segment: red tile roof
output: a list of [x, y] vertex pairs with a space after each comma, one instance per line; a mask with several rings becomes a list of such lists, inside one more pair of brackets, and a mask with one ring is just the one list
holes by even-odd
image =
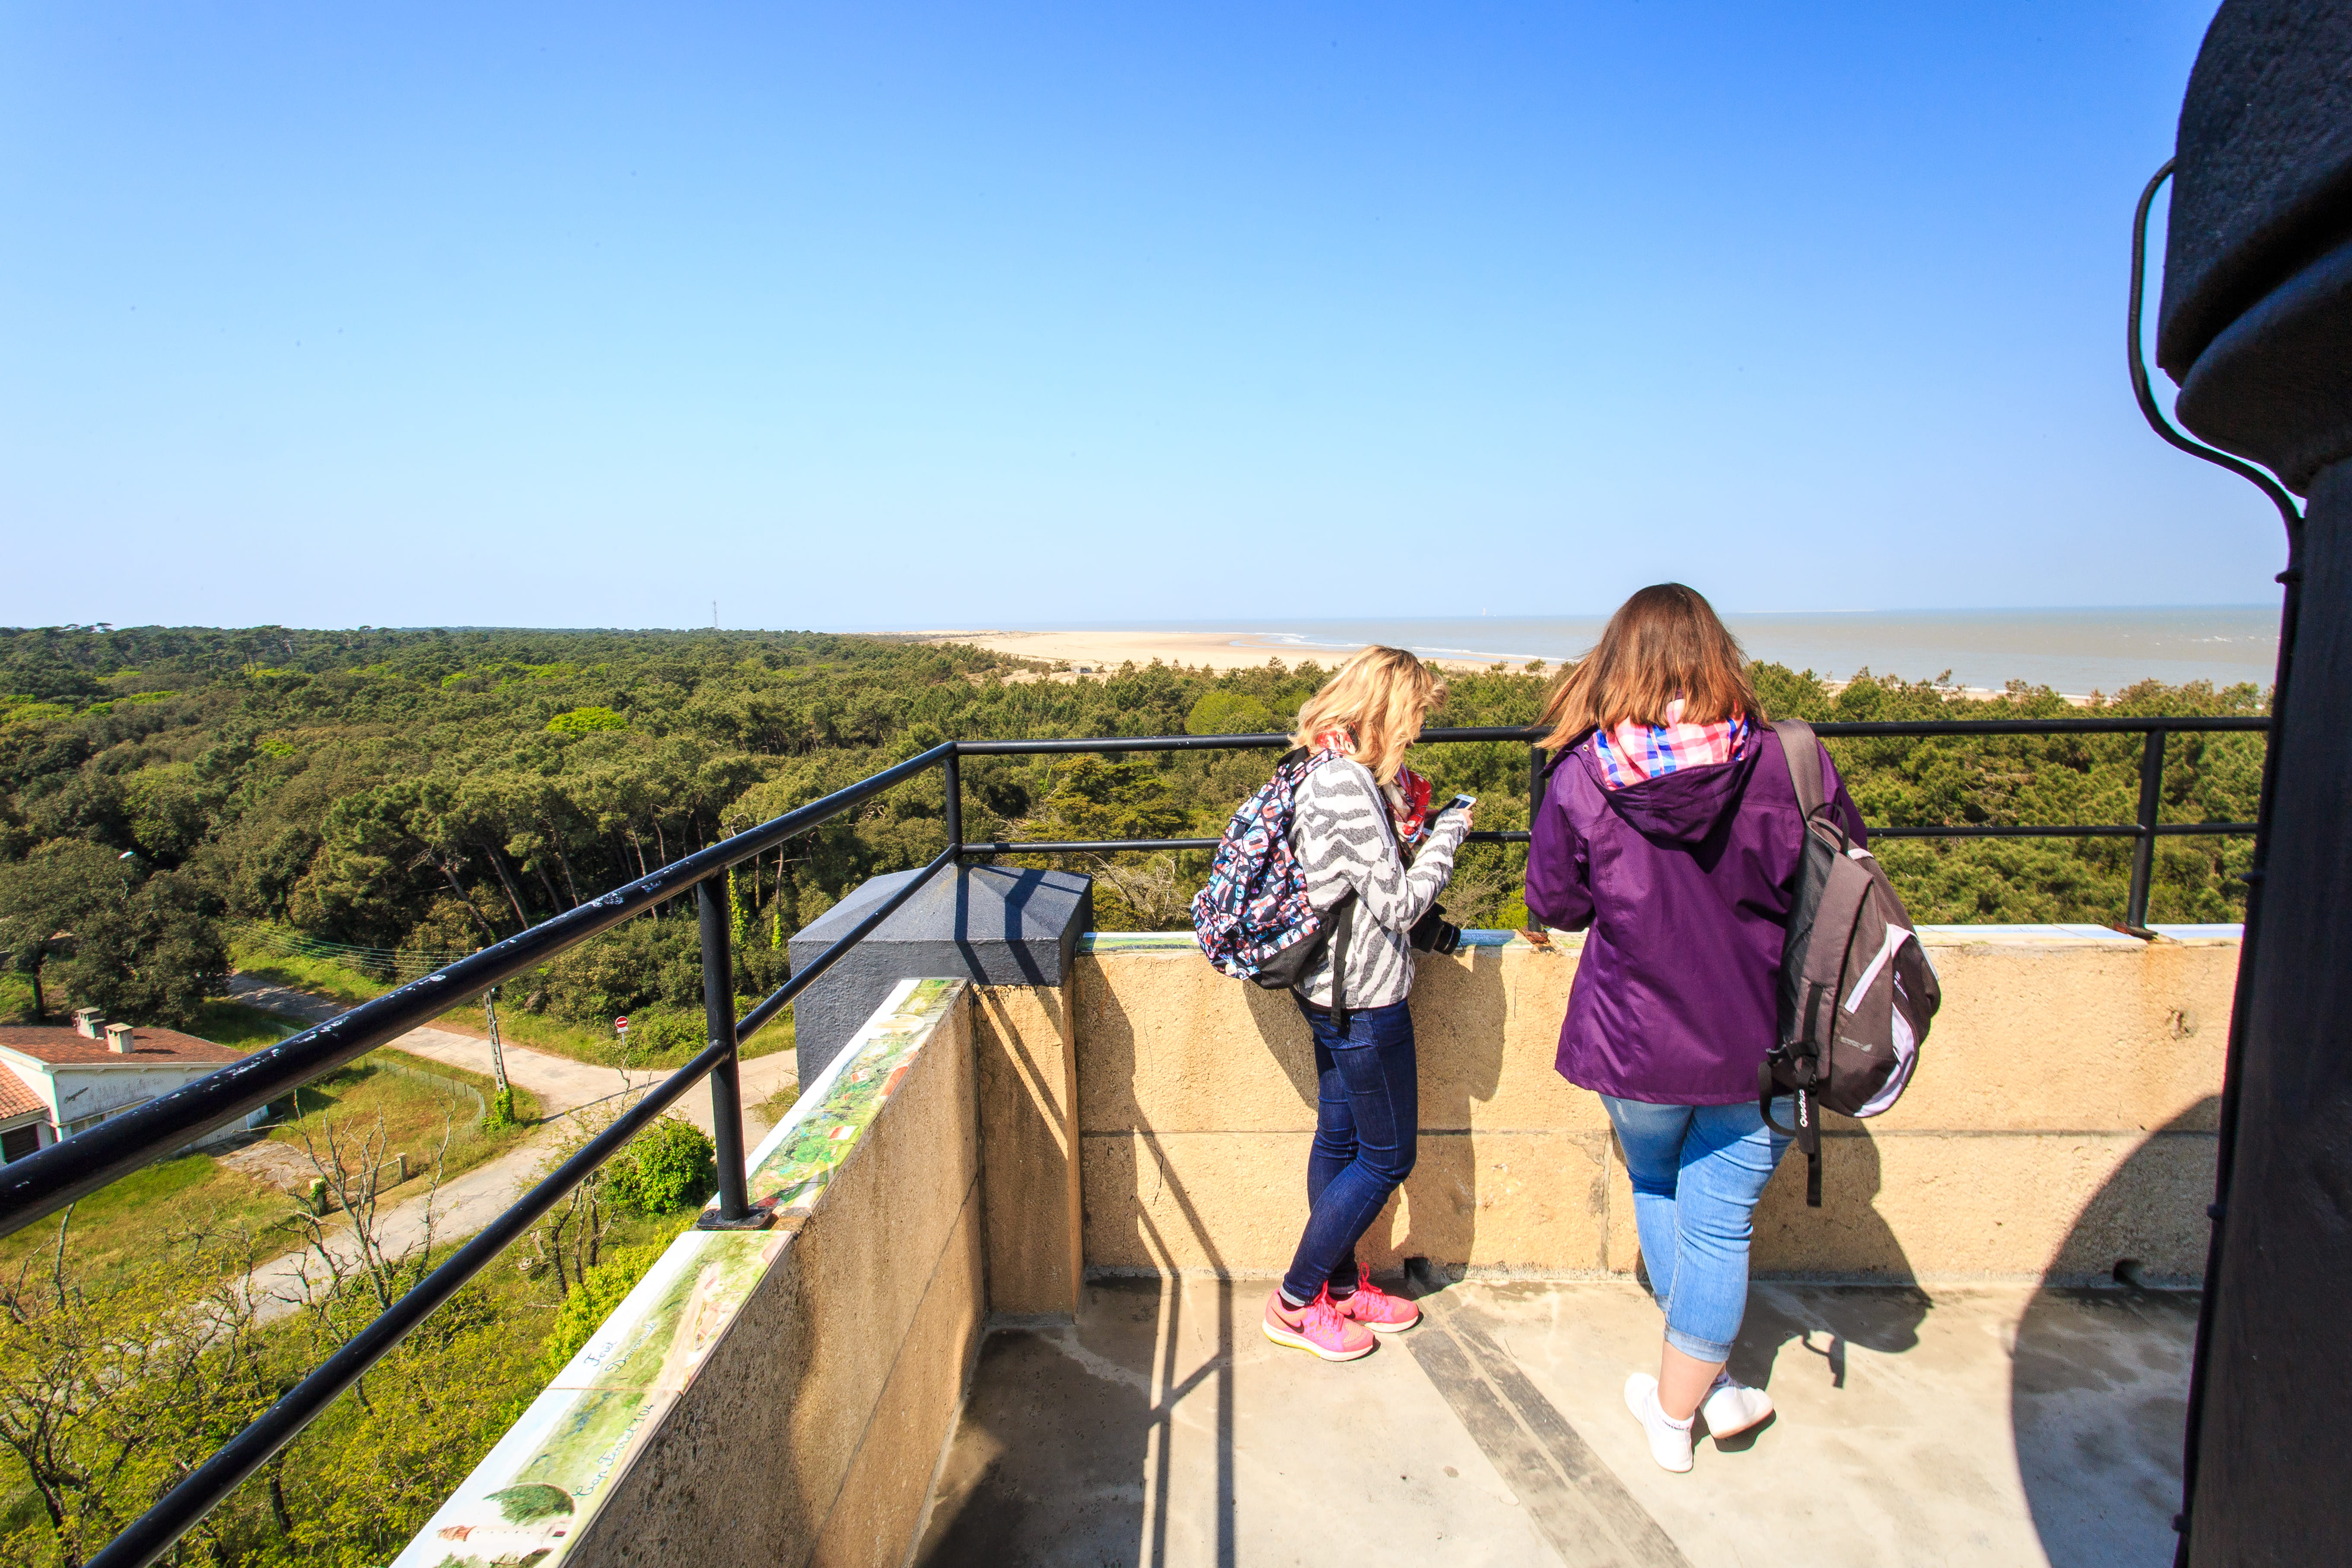
[[170, 1029], [153, 1026], [134, 1028], [131, 1054], [115, 1053], [103, 1037], [92, 1039], [68, 1026], [0, 1026], [0, 1045], [51, 1065], [167, 1065], [176, 1063], [225, 1063], [242, 1059], [247, 1053]]
[[0, 1121], [11, 1120], [27, 1112], [39, 1112], [46, 1116], [48, 1109], [46, 1103], [12, 1071], [0, 1070]]

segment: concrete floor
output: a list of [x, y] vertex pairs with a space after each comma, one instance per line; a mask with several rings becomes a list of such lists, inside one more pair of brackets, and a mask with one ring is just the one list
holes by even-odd
[[1269, 1281], [1106, 1279], [1089, 1284], [1076, 1326], [1000, 1328], [990, 1335], [914, 1561], [921, 1565], [1376, 1563], [1638, 1565], [2036, 1564], [2095, 1568], [2170, 1561], [2182, 1409], [2195, 1298], [1989, 1288], [1919, 1290], [1769, 1284], [1756, 1288], [1733, 1372], [1772, 1393], [1780, 1413], [1761, 1428], [1721, 1445], [1702, 1438], [1694, 1472], [1677, 1477], [1655, 1468], [1620, 1394], [1628, 1371], [1655, 1368], [1658, 1321], [1645, 1292], [1631, 1283], [1474, 1283], [1432, 1292], [1423, 1323], [1357, 1363], [1333, 1366], [1265, 1341], [1257, 1323]]

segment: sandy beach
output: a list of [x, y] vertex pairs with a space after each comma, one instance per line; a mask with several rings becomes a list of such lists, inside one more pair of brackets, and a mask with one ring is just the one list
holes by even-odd
[[[1205, 668], [1217, 671], [1260, 665], [1276, 658], [1290, 668], [1311, 659], [1328, 671], [1361, 647], [1306, 647], [1272, 634], [1115, 630], [1033, 632], [989, 630], [985, 631], [930, 631], [894, 635], [926, 643], [971, 645], [1019, 658], [1064, 664], [1068, 668], [1034, 678], [1059, 682], [1115, 673], [1125, 661], [1144, 667], [1156, 658], [1165, 664]], [[1425, 662], [1448, 670], [1526, 669], [1528, 660], [1480, 659], [1429, 656]], [[1951, 687], [1951, 695], [1982, 699], [2000, 694], [1992, 689]], [[1832, 678], [1823, 684], [1832, 695], [1847, 683]], [[2066, 694], [2066, 700], [2079, 706], [2089, 702], [2087, 696]]]
[[[1734, 614], [1724, 618], [1750, 658], [1811, 674], [1834, 690], [1856, 678], [1902, 678], [1973, 697], [1998, 695], [2013, 680], [2083, 701], [2093, 692], [2116, 693], [2142, 681], [2267, 688], [2275, 671], [2277, 624], [2274, 605], [2225, 605]], [[1279, 660], [1291, 667], [1311, 660], [1327, 670], [1372, 641], [1403, 647], [1454, 672], [1559, 667], [1588, 651], [1604, 626], [1602, 616], [1492, 616], [1306, 618], [1286, 624], [1207, 621], [1079, 629], [943, 629], [887, 633], [905, 640], [970, 643], [1055, 668], [1055, 681], [1096, 677], [1151, 661], [1222, 671]]]
[[[1121, 630], [1079, 631], [939, 630], [914, 634], [926, 642], [967, 644], [1019, 658], [1068, 663], [1072, 673], [1116, 671], [1123, 662], [1148, 665], [1152, 660], [1218, 670], [1263, 665], [1272, 658], [1292, 666], [1310, 658], [1328, 670], [1358, 648], [1307, 647], [1267, 634]], [[1444, 668], [1489, 669], [1495, 661], [1437, 658], [1429, 661]], [[1509, 661], [1508, 668], [1523, 668], [1517, 661]]]

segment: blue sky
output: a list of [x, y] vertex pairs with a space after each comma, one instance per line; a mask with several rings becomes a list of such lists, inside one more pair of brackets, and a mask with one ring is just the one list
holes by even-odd
[[1699, 5], [1078, 6], [9, 5], [0, 25], [0, 623], [684, 625], [845, 627], [1603, 610], [1640, 583], [1676, 576], [1738, 610], [2267, 602], [2284, 552], [2274, 513], [2252, 489], [2160, 446], [2131, 406], [2121, 347], [2130, 205], [2169, 145], [2209, 4]]

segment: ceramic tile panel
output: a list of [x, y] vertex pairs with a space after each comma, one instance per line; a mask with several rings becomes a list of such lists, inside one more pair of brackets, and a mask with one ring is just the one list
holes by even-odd
[[1089, 953], [1170, 952], [1198, 952], [1198, 944], [1194, 934], [1189, 931], [1156, 932], [1094, 931], [1083, 933], [1077, 938], [1076, 952]]

